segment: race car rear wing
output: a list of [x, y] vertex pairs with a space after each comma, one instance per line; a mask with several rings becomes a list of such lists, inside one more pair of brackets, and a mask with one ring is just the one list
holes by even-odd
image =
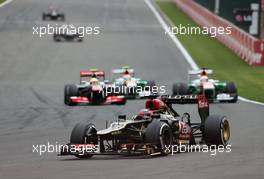
[[197, 103], [198, 101], [198, 95], [172, 95], [174, 96], [166, 95], [162, 95], [161, 98], [165, 103], [170, 104], [184, 104]]
[[203, 125], [206, 119], [209, 115], [209, 103], [207, 99], [204, 95], [176, 95], [174, 96], [164, 95], [160, 97], [164, 102], [165, 103], [169, 105], [172, 104], [188, 104], [197, 103], [198, 105], [198, 112], [201, 119], [201, 124]]
[[85, 77], [96, 77], [94, 78], [102, 77], [102, 78], [105, 82], [105, 72], [103, 71], [99, 71], [96, 69], [92, 69], [89, 71], [81, 71], [80, 74], [80, 83], [82, 82], [82, 78]]
[[81, 71], [80, 73], [80, 77], [94, 77], [92, 76], [99, 77], [103, 77], [104, 79], [105, 75], [104, 71], [100, 71], [96, 70], [97, 71]]
[[124, 74], [126, 70], [127, 71], [128, 71], [129, 74], [134, 75], [134, 69], [128, 68], [123, 68], [119, 69], [113, 69], [112, 72], [114, 74]]
[[213, 74], [213, 70], [212, 69], [202, 68], [204, 69], [194, 70], [189, 70], [188, 73], [190, 75], [198, 75], [202, 73], [204, 71], [209, 75]]

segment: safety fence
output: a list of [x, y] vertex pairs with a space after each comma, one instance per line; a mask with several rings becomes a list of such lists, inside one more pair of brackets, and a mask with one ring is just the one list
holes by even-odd
[[218, 34], [216, 37], [218, 40], [230, 49], [236, 54], [244, 60], [251, 65], [264, 65], [264, 41], [257, 39], [228, 21], [216, 15], [202, 6], [191, 0], [174, 0], [177, 6], [184, 12], [200, 26], [213, 27], [219, 27], [221, 26], [225, 28], [230, 26], [232, 29], [232, 34]]

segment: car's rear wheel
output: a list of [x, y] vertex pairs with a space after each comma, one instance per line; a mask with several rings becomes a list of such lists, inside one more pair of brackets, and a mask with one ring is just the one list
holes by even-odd
[[144, 138], [146, 143], [148, 143], [153, 144], [157, 146], [159, 153], [160, 151], [162, 155], [166, 155], [170, 153], [171, 151], [169, 150], [172, 144], [173, 138], [172, 132], [171, 129], [168, 124], [159, 120], [155, 120], [149, 124], [145, 132]]
[[234, 82], [229, 82], [228, 84], [227, 82], [226, 89], [226, 93], [230, 94], [235, 97], [234, 98], [234, 99], [229, 102], [234, 103], [236, 103], [238, 99], [237, 88]]
[[172, 90], [172, 94], [175, 95], [187, 95], [188, 93], [188, 88], [187, 84], [183, 83], [177, 83], [173, 84]]
[[83, 40], [83, 38], [81, 37], [77, 37], [77, 41], [80, 42], [84, 41]]
[[60, 18], [61, 21], [65, 21], [65, 16], [66, 15], [62, 14], [61, 13]]
[[46, 20], [46, 14], [43, 13], [42, 18], [42, 20]]
[[56, 34], [54, 34], [53, 39], [54, 41], [59, 42], [62, 40], [60, 35]]
[[228, 142], [230, 138], [230, 128], [229, 123], [226, 117], [225, 116], [217, 115], [212, 115], [208, 116], [204, 124], [203, 138], [206, 144], [209, 145], [227, 145]]
[[[73, 144], [94, 144], [94, 145], [98, 144], [97, 131], [94, 125], [90, 123], [84, 122], [79, 122], [81, 123], [77, 123], [73, 129], [70, 138], [70, 143]], [[85, 154], [83, 155], [75, 155], [76, 157], [81, 158], [90, 158], [94, 155], [89, 154]]]
[[75, 103], [73, 103], [70, 98], [70, 97], [74, 96], [78, 96], [78, 89], [76, 85], [75, 85], [69, 84], [71, 85], [65, 85], [64, 90], [64, 103], [67, 105], [72, 106], [77, 104]]

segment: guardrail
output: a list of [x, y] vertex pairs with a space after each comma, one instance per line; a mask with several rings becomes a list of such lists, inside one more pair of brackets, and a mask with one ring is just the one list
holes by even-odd
[[174, 0], [177, 6], [199, 25], [201, 26], [212, 27], [212, 26], [217, 27], [221, 26], [226, 28], [227, 27], [232, 27], [232, 33], [228, 35], [226, 34], [217, 34], [216, 38], [222, 43], [230, 49], [249, 64], [254, 65], [264, 66], [264, 42], [254, 37], [249, 34], [228, 21], [216, 15], [208, 10], [202, 6], [191, 0]]

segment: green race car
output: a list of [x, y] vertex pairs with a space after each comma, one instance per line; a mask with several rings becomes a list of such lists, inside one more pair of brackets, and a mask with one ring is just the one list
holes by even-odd
[[150, 81], [144, 80], [140, 78], [135, 77], [134, 69], [133, 69], [128, 66], [124, 66], [123, 68], [117, 69], [112, 70], [112, 74], [118, 76], [113, 78], [112, 84], [114, 87], [114, 93], [118, 93], [123, 95], [127, 98], [132, 99], [139, 98], [143, 98], [158, 94], [158, 92], [156, 88], [155, 89], [156, 84], [155, 81], [151, 80]]
[[216, 80], [209, 78], [208, 76], [213, 74], [213, 70], [204, 68], [203, 69], [197, 70], [192, 70], [188, 72], [188, 83], [177, 83], [173, 84], [172, 90], [172, 94], [174, 95], [181, 94], [179, 95], [196, 94], [202, 94], [206, 96], [210, 102], [216, 102], [214, 101], [236, 103], [238, 98], [238, 95], [236, 86], [234, 82], [228, 82]]

